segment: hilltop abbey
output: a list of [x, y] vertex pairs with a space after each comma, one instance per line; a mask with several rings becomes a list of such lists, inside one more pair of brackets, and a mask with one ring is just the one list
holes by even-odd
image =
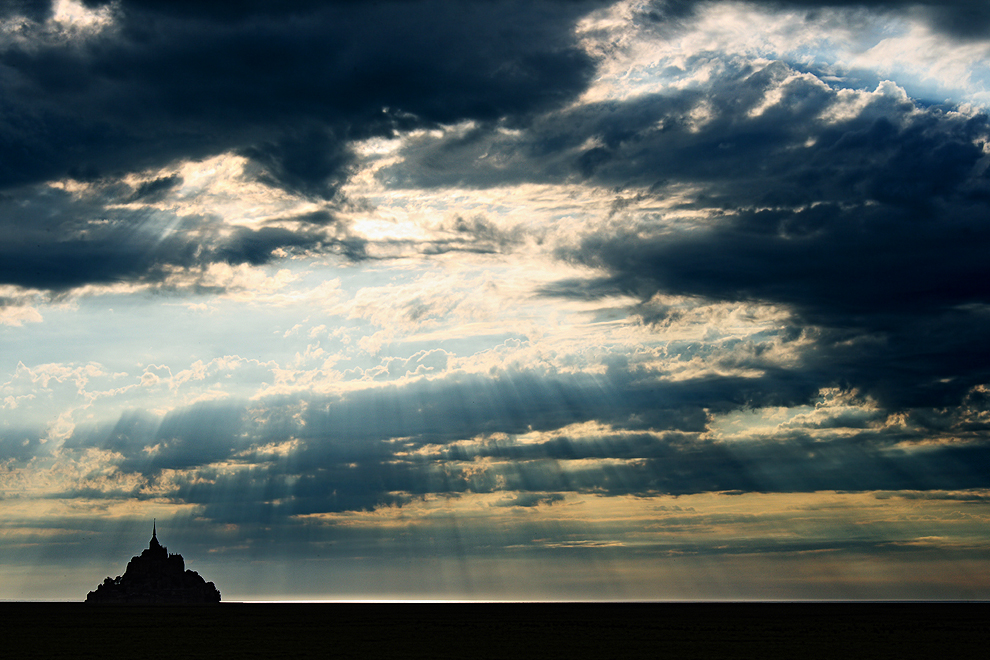
[[171, 554], [158, 542], [155, 522], [149, 547], [129, 562], [123, 575], [112, 579], [108, 576], [96, 590], [88, 593], [86, 603], [172, 604], [187, 603], [215, 603], [221, 600], [220, 593], [213, 582], [207, 582], [195, 571], [185, 570], [183, 557], [179, 554]]

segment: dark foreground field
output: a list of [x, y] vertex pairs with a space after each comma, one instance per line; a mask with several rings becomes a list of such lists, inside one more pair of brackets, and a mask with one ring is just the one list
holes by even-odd
[[785, 603], [435, 604], [248, 604], [226, 603], [210, 606], [99, 606], [71, 603], [1, 603], [2, 657], [17, 658], [303, 658], [456, 658], [470, 660], [489, 658], [816, 658], [987, 658], [989, 604], [847, 603]]

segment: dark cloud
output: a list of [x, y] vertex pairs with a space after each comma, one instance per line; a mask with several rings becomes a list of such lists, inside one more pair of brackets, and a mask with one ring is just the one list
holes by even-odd
[[[916, 10], [931, 21], [934, 27], [959, 37], [981, 38], [986, 36], [986, 28], [990, 23], [990, 10], [982, 0], [743, 0], [749, 3], [773, 9], [805, 9], [810, 12], [830, 8], [899, 12]], [[193, 0], [126, 0], [126, 6], [174, 16], [195, 16], [225, 21], [240, 20], [252, 16], [266, 16], [273, 17], [304, 13], [326, 3], [325, 0], [289, 0], [281, 2], [266, 0], [252, 0], [238, 3], [220, 2], [197, 2]], [[639, 19], [668, 23], [691, 17], [699, 6], [712, 4], [712, 0], [656, 0], [638, 11]], [[48, 0], [19, 0], [8, 10], [11, 14], [44, 17], [48, 12]], [[108, 4], [105, 0], [84, 0], [84, 4], [94, 7]]]
[[140, 184], [130, 199], [133, 201], [139, 201], [147, 203], [151, 203], [161, 201], [168, 193], [182, 184], [183, 180], [181, 176], [177, 175], [171, 175], [162, 177]]
[[242, 150], [241, 154], [251, 159], [252, 164], [246, 173], [263, 183], [303, 195], [317, 198], [330, 199], [334, 197], [338, 188], [346, 179], [355, 160], [345, 143], [324, 129], [315, 128], [301, 134], [284, 136], [278, 142], [253, 145]]
[[[829, 204], [802, 211], [747, 211], [709, 231], [646, 240], [628, 235], [592, 235], [571, 256], [616, 272], [613, 277], [596, 285], [647, 297], [657, 292], [697, 295], [716, 300], [761, 301], [788, 304], [810, 322], [845, 327], [866, 326], [872, 329], [892, 329], [913, 317], [941, 314], [948, 318], [979, 320], [983, 316], [978, 309], [966, 312], [962, 307], [990, 303], [986, 279], [990, 272], [981, 256], [990, 242], [990, 229], [978, 218], [917, 219], [908, 214], [867, 206], [849, 210]], [[820, 225], [811, 235], [796, 237], [765, 229], [801, 226], [807, 222]], [[582, 283], [575, 295], [583, 295], [589, 285]]]
[[[956, 492], [990, 487], [990, 477], [982, 467], [990, 457], [990, 447], [971, 422], [951, 414], [927, 421], [910, 416], [895, 428], [887, 428], [882, 415], [832, 417], [828, 423], [780, 428], [772, 436], [717, 440], [702, 434], [708, 422], [684, 424], [692, 408], [705, 415], [700, 393], [719, 389], [713, 380], [669, 382], [631, 370], [614, 369], [608, 380], [582, 383], [529, 373], [506, 374], [500, 379], [449, 377], [440, 382], [416, 382], [400, 387], [352, 393], [340, 398], [303, 398], [253, 402], [204, 403], [174, 411], [160, 420], [137, 412], [124, 415], [112, 429], [79, 430], [61, 449], [67, 453], [95, 446], [121, 454], [117, 468], [156, 479], [168, 472], [169, 498], [203, 505], [208, 518], [227, 522], [271, 524], [295, 515], [400, 506], [425, 496], [456, 496], [469, 493], [506, 493], [495, 506], [529, 507], [551, 505], [569, 494], [654, 496], [705, 492], [930, 491]], [[134, 491], [83, 489], [74, 496], [92, 498], [157, 497], [135, 485]], [[568, 431], [568, 424], [593, 420], [603, 424], [598, 430]], [[739, 379], [727, 379], [726, 390], [740, 392]], [[545, 437], [517, 438], [539, 430], [555, 432]], [[646, 419], [649, 409], [663, 406], [669, 410]], [[840, 433], [820, 433], [822, 428], [841, 429]], [[668, 411], [680, 406], [676, 421]]]
[[16, 17], [25, 18], [38, 22], [43, 21], [51, 15], [53, 2], [50, 0], [10, 0], [0, 4], [0, 18], [7, 18]]
[[273, 252], [278, 249], [319, 247], [322, 234], [315, 232], [294, 231], [277, 227], [263, 227], [256, 230], [248, 228], [237, 228], [227, 242], [215, 248], [217, 260], [233, 264], [246, 263], [254, 265], [261, 265], [271, 261]]
[[[959, 39], [986, 39], [990, 21], [990, 7], [981, 0], [742, 0], [749, 4], [772, 10], [806, 10], [809, 17], [814, 18], [821, 10], [836, 9], [851, 11], [850, 20], [857, 21], [856, 11], [867, 11], [894, 16], [907, 13], [923, 19], [938, 31]], [[698, 8], [715, 3], [711, 0], [656, 0], [636, 12], [640, 21], [652, 21], [665, 26], [678, 25], [694, 16]]]
[[527, 493], [523, 494], [521, 493], [514, 496], [503, 499], [498, 501], [495, 506], [502, 507], [535, 507], [541, 505], [550, 505], [564, 500], [565, 496], [559, 493]]
[[12, 42], [0, 54], [0, 85], [4, 90], [0, 143], [6, 156], [0, 166], [0, 188], [70, 176], [86, 179], [160, 166], [179, 158], [196, 158], [232, 150], [254, 157], [266, 181], [308, 194], [328, 196], [350, 163], [347, 140], [391, 133], [396, 127], [473, 119], [486, 121], [535, 111], [569, 98], [582, 89], [592, 72], [592, 60], [573, 44], [572, 23], [594, 5], [580, 2], [403, 2], [190, 3], [124, 2], [109, 4], [115, 26], [69, 45], [46, 42], [41, 27], [30, 43]]
[[5, 238], [0, 248], [0, 282], [60, 293], [82, 285], [127, 282], [163, 284], [178, 268], [188, 276], [173, 283], [178, 287], [192, 286], [211, 263], [262, 265], [270, 262], [285, 251], [334, 250], [357, 254], [360, 246], [352, 245], [345, 228], [333, 224], [304, 226], [292, 231], [277, 226], [239, 227], [231, 230], [218, 218], [176, 215], [173, 211], [123, 207], [115, 202], [161, 195], [179, 183], [177, 177], [165, 177], [142, 184], [135, 189], [122, 184], [114, 184], [77, 196], [57, 189], [39, 188], [21, 192], [21, 196], [0, 199], [0, 230]]

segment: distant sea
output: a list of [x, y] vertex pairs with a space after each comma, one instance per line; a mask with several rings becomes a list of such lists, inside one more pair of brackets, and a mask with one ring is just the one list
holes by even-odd
[[0, 602], [0, 629], [5, 658], [167, 658], [174, 660], [197, 658], [418, 658], [434, 660], [626, 658], [677, 659], [785, 658], [841, 660], [847, 658], [985, 658], [990, 644], [990, 603], [851, 602], [585, 603], [379, 602], [233, 603], [193, 606], [133, 606], [68, 603]]

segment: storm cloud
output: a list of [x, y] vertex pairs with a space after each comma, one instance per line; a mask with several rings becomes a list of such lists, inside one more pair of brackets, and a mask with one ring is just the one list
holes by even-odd
[[[124, 2], [103, 5], [112, 21], [100, 31], [64, 43], [33, 20], [25, 24], [26, 40], [5, 43], [0, 58], [4, 96], [3, 148], [7, 156], [0, 171], [0, 188], [71, 177], [93, 179], [167, 164], [179, 158], [200, 158], [235, 149], [251, 155], [272, 183], [327, 197], [332, 194], [332, 180], [347, 166], [346, 141], [372, 135], [391, 135], [396, 128], [469, 119], [486, 120], [529, 113], [572, 96], [582, 88], [592, 71], [592, 61], [572, 43], [568, 33], [574, 20], [590, 7], [580, 3], [359, 3], [256, 3], [232, 9], [209, 3]], [[299, 136], [298, 125], [314, 126]]]

